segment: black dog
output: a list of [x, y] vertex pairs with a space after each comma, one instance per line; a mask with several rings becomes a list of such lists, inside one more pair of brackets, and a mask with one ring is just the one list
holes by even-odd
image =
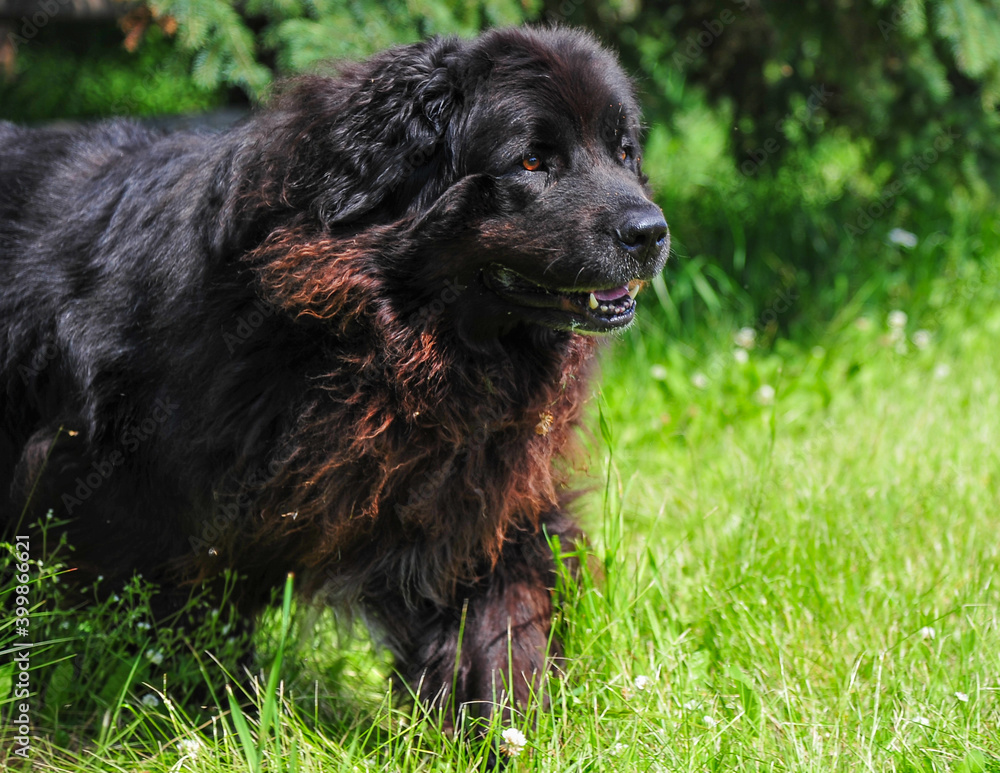
[[243, 575], [239, 600], [249, 617], [292, 570], [303, 591], [360, 607], [395, 653], [400, 673], [428, 699], [486, 716], [502, 692], [523, 703], [547, 668], [554, 562], [548, 538], [571, 542], [579, 534], [566, 513], [565, 458], [580, 415], [597, 333], [622, 329], [633, 320], [637, 286], [663, 269], [668, 230], [640, 172], [639, 114], [629, 82], [612, 56], [579, 31], [496, 30], [470, 42], [446, 38], [389, 50], [332, 78], [310, 77], [292, 83], [269, 110], [222, 134], [158, 135], [124, 121], [73, 130], [28, 130], [0, 123], [0, 504], [7, 527], [51, 509], [69, 518], [77, 575], [122, 580], [139, 570], [165, 587], [165, 611], [182, 600], [191, 582], [209, 580], [229, 566]]

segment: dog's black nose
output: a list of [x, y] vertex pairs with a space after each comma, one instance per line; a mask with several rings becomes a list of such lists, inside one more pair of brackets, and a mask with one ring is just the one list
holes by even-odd
[[668, 228], [664, 218], [659, 209], [651, 205], [650, 207], [634, 210], [628, 213], [623, 224], [615, 231], [621, 246], [641, 259], [649, 257], [655, 252], [660, 250], [666, 243]]

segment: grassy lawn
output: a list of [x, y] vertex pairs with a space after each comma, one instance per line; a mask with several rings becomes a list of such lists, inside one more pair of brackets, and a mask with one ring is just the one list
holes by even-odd
[[[647, 317], [605, 361], [601, 400], [611, 446], [596, 429], [590, 442], [589, 494], [580, 506], [593, 540], [592, 577], [571, 590], [559, 621], [569, 656], [567, 679], [552, 684], [553, 710], [518, 723], [528, 742], [508, 768], [515, 771], [1000, 771], [1000, 286], [996, 272], [983, 271], [933, 287], [926, 302], [906, 320], [890, 308], [847, 307], [807, 344], [771, 338], [764, 328], [737, 336], [737, 326], [720, 323], [696, 344], [673, 341]], [[224, 692], [216, 696], [223, 713], [197, 721], [163, 696], [162, 675], [90, 715], [83, 739], [66, 727], [32, 743], [34, 769], [86, 771], [416, 771], [481, 770], [485, 749], [446, 739], [402, 696], [389, 694], [389, 667], [364, 638], [338, 632], [329, 616], [297, 615], [283, 655], [282, 686], [262, 692], [260, 713], [233, 714]], [[282, 623], [276, 611], [259, 635], [262, 651], [275, 653]], [[106, 657], [132, 661], [111, 639]], [[207, 674], [222, 683], [220, 667], [206, 660]]]

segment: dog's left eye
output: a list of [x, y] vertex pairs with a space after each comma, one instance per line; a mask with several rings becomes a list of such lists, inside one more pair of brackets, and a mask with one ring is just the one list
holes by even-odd
[[542, 165], [541, 159], [536, 155], [531, 155], [529, 154], [522, 159], [522, 166], [528, 171], [538, 171]]

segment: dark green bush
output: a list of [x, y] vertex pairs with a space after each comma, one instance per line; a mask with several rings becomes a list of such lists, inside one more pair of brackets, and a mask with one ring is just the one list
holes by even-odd
[[[678, 258], [666, 283], [688, 320], [723, 306], [751, 323], [781, 304], [778, 321], [813, 322], [830, 317], [859, 290], [882, 302], [919, 303], [933, 277], [956, 256], [973, 259], [998, 246], [996, 192], [1000, 174], [1000, 5], [994, 0], [905, 0], [896, 4], [875, 0], [849, 3], [819, 0], [793, 5], [753, 0], [672, 4], [665, 13], [645, 8], [637, 15], [600, 26], [640, 77], [649, 109], [648, 165], [674, 233]], [[703, 267], [700, 285], [684, 279], [692, 260]], [[779, 301], [793, 285], [798, 301], [790, 305]]]
[[133, 54], [122, 46], [122, 33], [112, 25], [89, 23], [71, 25], [53, 23], [38, 30], [37, 34], [17, 47], [17, 74], [6, 83], [0, 77], [0, 119], [31, 122], [55, 119], [86, 119], [118, 115], [152, 116], [166, 114], [202, 112], [223, 103], [226, 91], [217, 86], [205, 88], [195, 84], [189, 74], [190, 57], [155, 27], [148, 32], [142, 46]]

